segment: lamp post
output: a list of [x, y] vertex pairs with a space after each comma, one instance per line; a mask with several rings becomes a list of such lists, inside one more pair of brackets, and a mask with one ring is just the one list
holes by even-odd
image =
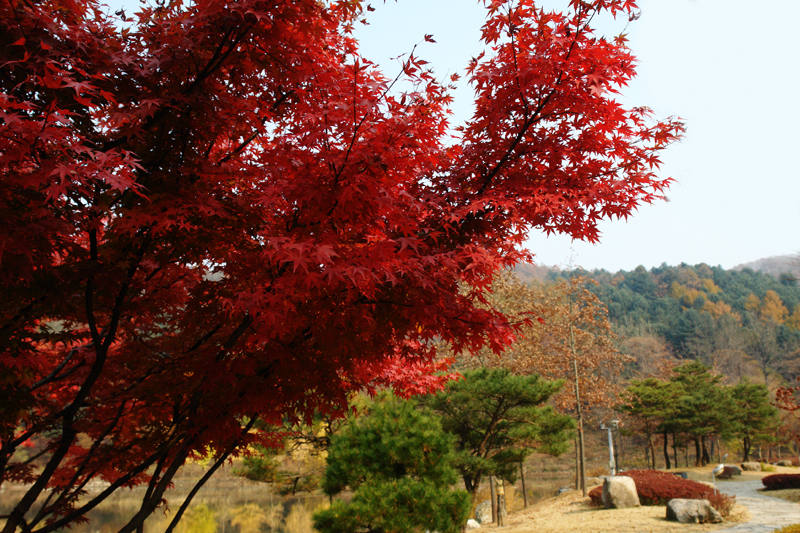
[[606, 424], [601, 425], [601, 429], [605, 429], [608, 431], [609, 453], [609, 465], [612, 475], [616, 475], [616, 465], [614, 456], [613, 439], [612, 430], [617, 429], [619, 425], [619, 420], [611, 420], [608, 426], [604, 425]]
[[722, 459], [723, 462], [718, 465], [717, 467], [712, 470], [712, 483], [714, 486], [714, 490], [715, 496], [717, 493], [716, 482], [715, 477], [723, 473], [725, 467], [724, 462], [728, 455], [726, 452]]

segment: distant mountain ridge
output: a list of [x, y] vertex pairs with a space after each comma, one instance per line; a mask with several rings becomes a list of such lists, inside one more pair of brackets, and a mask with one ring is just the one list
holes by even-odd
[[795, 254], [789, 255], [774, 256], [760, 259], [746, 263], [734, 266], [731, 270], [739, 271], [748, 268], [754, 271], [759, 271], [777, 277], [783, 273], [788, 273], [800, 277], [800, 256]]
[[[741, 271], [745, 269], [749, 269], [756, 272], [762, 272], [777, 278], [782, 274], [787, 273], [791, 274], [800, 279], [800, 254], [774, 256], [758, 259], [745, 263], [739, 264], [729, 269], [733, 271]], [[513, 269], [516, 275], [525, 282], [529, 283], [534, 282], [542, 282], [546, 280], [550, 271], [560, 272], [562, 269], [556, 266], [551, 266], [527, 263], [523, 263], [518, 265]], [[599, 272], [599, 270], [594, 270], [594, 272]]]

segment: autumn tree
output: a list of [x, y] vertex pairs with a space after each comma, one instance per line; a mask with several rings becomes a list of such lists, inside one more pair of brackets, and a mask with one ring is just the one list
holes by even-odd
[[[530, 328], [523, 331], [507, 357], [516, 373], [538, 373], [548, 379], [564, 379], [567, 383], [555, 400], [560, 408], [570, 411], [578, 422], [577, 468], [576, 485], [585, 488], [583, 423], [586, 411], [602, 408], [610, 408], [616, 405], [618, 393], [621, 389], [619, 379], [624, 367], [632, 358], [621, 353], [615, 345], [615, 337], [609, 321], [607, 308], [587, 286], [593, 282], [582, 276], [572, 277], [544, 290], [543, 299], [528, 301], [528, 319], [535, 317]], [[518, 313], [517, 317], [526, 316]]]
[[626, 374], [632, 374], [638, 379], [643, 380], [650, 377], [663, 378], [669, 377], [670, 369], [677, 365], [677, 361], [663, 337], [651, 332], [631, 336], [620, 334], [619, 348], [621, 352], [633, 358], [633, 363]]
[[521, 325], [514, 342], [500, 357], [484, 350], [460, 360], [463, 365], [509, 368], [515, 374], [537, 374], [551, 380], [563, 380], [567, 383], [553, 399], [560, 409], [571, 412], [578, 422], [576, 454], [576, 486], [585, 485], [582, 421], [587, 410], [615, 407], [621, 387], [619, 383], [623, 368], [634, 359], [620, 352], [616, 345], [606, 306], [587, 287], [594, 282], [583, 276], [573, 276], [549, 286], [527, 286], [511, 274], [503, 274], [494, 282], [491, 303]]
[[[52, 532], [78, 521], [119, 488], [143, 484], [142, 501], [120, 532], [134, 532], [162, 504], [164, 492], [185, 460], [211, 454], [211, 466], [165, 529], [172, 532], [198, 489], [227, 459], [262, 438], [252, 426], [344, 412], [350, 392], [386, 383], [408, 393], [427, 391], [444, 381], [432, 373], [433, 339], [447, 341], [457, 350], [500, 349], [512, 339], [517, 326], [484, 304], [486, 289], [497, 271], [531, 257], [521, 247], [531, 227], [596, 242], [601, 218], [629, 216], [637, 206], [661, 198], [670, 181], [656, 176], [660, 151], [682, 134], [679, 121], [652, 122], [646, 107], [625, 108], [615, 95], [634, 75], [635, 58], [621, 36], [611, 40], [595, 33], [589, 23], [600, 13], [636, 18], [633, 0], [571, 1], [564, 12], [544, 11], [529, 1], [488, 1], [482, 40], [491, 52], [472, 61], [466, 70], [476, 94], [475, 113], [452, 140], [448, 121], [449, 87], [435, 78], [415, 51], [405, 57], [396, 83], [360, 54], [351, 29], [369, 10], [359, 1], [208, 0], [160, 2], [114, 18], [94, 0], [10, 1], [0, 4], [0, 208], [3, 230], [0, 234], [0, 482], [27, 482], [27, 489], [12, 505], [2, 531]], [[87, 483], [99, 479], [109, 483], [101, 493], [79, 500]], [[36, 452], [26, 460], [15, 452], [28, 445]]]

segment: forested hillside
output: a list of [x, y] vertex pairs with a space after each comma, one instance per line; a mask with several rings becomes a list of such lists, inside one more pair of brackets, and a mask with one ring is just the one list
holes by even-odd
[[[648, 270], [641, 266], [632, 271], [612, 273], [602, 270], [576, 272], [597, 281], [597, 285], [589, 287], [608, 307], [609, 317], [618, 336], [621, 351], [634, 357], [636, 362], [629, 370], [631, 377], [646, 377], [670, 362], [677, 360], [698, 360], [725, 375], [732, 384], [745, 376], [773, 387], [800, 374], [800, 289], [794, 276], [786, 273], [775, 276], [750, 269], [728, 270], [703, 264], [671, 266], [664, 265]], [[516, 274], [528, 282], [538, 279], [553, 283], [577, 273], [550, 269], [543, 277], [541, 269], [522, 268]]]

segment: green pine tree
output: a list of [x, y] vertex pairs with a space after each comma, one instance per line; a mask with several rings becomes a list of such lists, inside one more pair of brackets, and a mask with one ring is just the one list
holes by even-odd
[[367, 415], [352, 419], [332, 440], [322, 487], [326, 494], [335, 495], [349, 487], [354, 493], [351, 502], [335, 501], [330, 508], [314, 514], [314, 527], [322, 533], [351, 533], [355, 531], [390, 533], [418, 532], [427, 530], [449, 533], [460, 532], [467, 519], [470, 508], [470, 498], [466, 492], [450, 489], [459, 477], [451, 465], [454, 458], [452, 437], [444, 433], [436, 416], [424, 409], [420, 409], [414, 401], [385, 397], [373, 405]]
[[651, 464], [652, 469], [656, 469], [656, 456], [653, 441], [653, 436], [659, 433], [663, 433], [664, 455], [665, 464], [667, 469], [671, 467], [667, 444], [668, 434], [671, 428], [670, 421], [677, 415], [681, 400], [685, 393], [684, 389], [679, 383], [659, 380], [655, 378], [648, 378], [644, 380], [633, 380], [621, 396], [622, 403], [619, 410], [628, 414], [634, 419], [636, 427], [639, 431], [645, 434], [647, 449], [646, 455]]
[[734, 428], [733, 416], [734, 406], [730, 391], [721, 385], [722, 376], [711, 374], [709, 368], [698, 361], [691, 361], [674, 368], [675, 375], [671, 381], [680, 384], [687, 393], [681, 397], [677, 412], [670, 422], [674, 426], [680, 428], [694, 440], [696, 453], [696, 466], [707, 464], [711, 461], [707, 445], [708, 438], [713, 435], [725, 437], [730, 436]]
[[752, 383], [745, 379], [732, 387], [732, 395], [735, 407], [734, 413], [735, 429], [736, 436], [742, 440], [744, 457], [743, 461], [749, 461], [751, 448], [754, 443], [763, 442], [774, 442], [775, 438], [774, 433], [781, 423], [778, 411], [770, 402], [768, 388], [763, 384]]
[[459, 456], [456, 466], [463, 478], [467, 491], [474, 495], [483, 479], [489, 476], [496, 476], [509, 482], [514, 483], [521, 462], [534, 450], [557, 455], [567, 450], [576, 423], [571, 417], [557, 413], [552, 407], [544, 405], [562, 386], [562, 381], [548, 381], [537, 375], [518, 376], [503, 368], [489, 369], [483, 368], [464, 373], [464, 379], [450, 382], [443, 392], [426, 397], [423, 401], [442, 417], [442, 428], [456, 437]]

